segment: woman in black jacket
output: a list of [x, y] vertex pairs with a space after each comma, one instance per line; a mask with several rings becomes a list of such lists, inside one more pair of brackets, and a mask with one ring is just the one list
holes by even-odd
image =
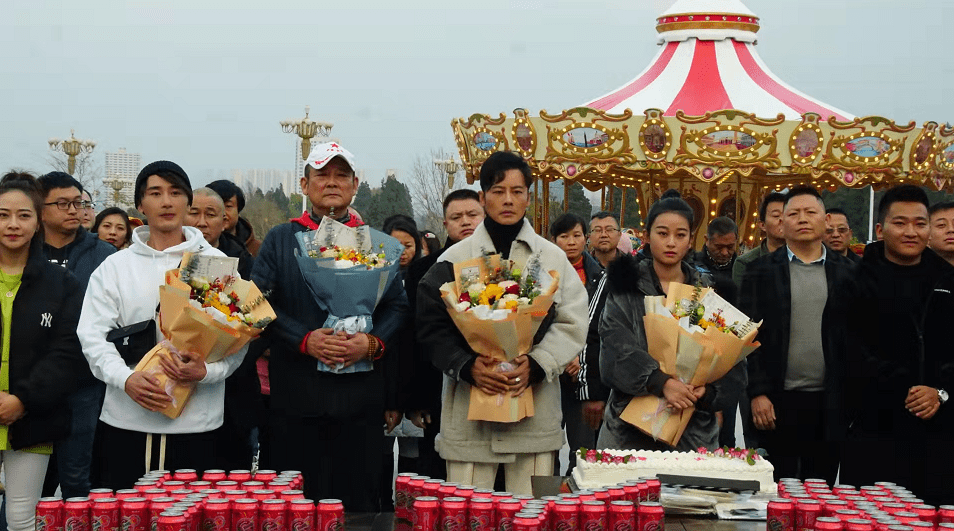
[[36, 180], [29, 174], [9, 173], [0, 180], [0, 322], [0, 342], [2, 353], [0, 368], [0, 459], [5, 470], [8, 527], [12, 531], [28, 531], [34, 528], [35, 506], [39, 498], [53, 442], [69, 434], [70, 419], [64, 398], [75, 388], [74, 381], [85, 363], [76, 332], [83, 295], [75, 278], [63, 268], [44, 260], [41, 215], [44, 204]]

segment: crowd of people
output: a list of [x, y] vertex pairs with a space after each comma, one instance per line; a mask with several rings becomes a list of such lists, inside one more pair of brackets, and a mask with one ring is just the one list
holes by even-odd
[[[83, 187], [69, 174], [8, 172], [0, 181], [0, 313], [2, 324], [0, 378], [0, 459], [6, 472], [6, 516], [9, 530], [32, 529], [34, 506], [41, 495], [85, 496], [94, 487], [127, 488], [148, 469], [248, 469], [257, 455], [259, 468], [302, 470], [308, 498], [340, 497], [350, 512], [389, 510], [394, 468], [464, 484], [530, 494], [530, 478], [559, 471], [559, 448], [671, 449], [619, 418], [632, 397], [656, 395], [674, 410], [695, 408], [676, 450], [736, 446], [736, 410], [741, 412], [744, 446], [764, 448], [779, 477], [820, 478], [859, 485], [895, 480], [933, 503], [950, 502], [954, 467], [943, 455], [954, 426], [946, 389], [954, 389], [954, 364], [945, 330], [954, 319], [954, 203], [930, 205], [924, 191], [908, 184], [886, 190], [877, 210], [877, 239], [859, 256], [848, 247], [853, 237], [844, 212], [826, 208], [819, 192], [805, 185], [765, 196], [758, 214], [764, 240], [740, 257], [737, 225], [730, 218], [716, 218], [706, 227], [703, 249], [693, 251], [694, 210], [674, 191], [665, 192], [645, 213], [642, 247], [633, 250], [614, 213], [598, 212], [587, 219], [568, 213], [553, 221], [544, 239], [526, 218], [533, 176], [524, 159], [508, 152], [493, 153], [480, 168], [480, 190], [452, 190], [443, 201], [445, 243], [404, 215], [391, 216], [380, 229], [403, 245], [398, 278], [379, 299], [369, 333], [348, 334], [328, 328], [329, 311], [312, 296], [298, 267], [296, 234], [316, 229], [325, 215], [353, 228], [364, 223], [350, 205], [358, 186], [354, 156], [335, 142], [314, 147], [300, 180], [311, 209], [258, 239], [241, 215], [245, 194], [229, 180], [194, 189], [185, 170], [171, 161], [156, 161], [144, 167], [135, 181], [135, 204], [146, 223], [141, 224], [116, 207], [96, 213]], [[234, 355], [209, 364], [186, 353], [163, 359], [162, 369], [171, 379], [196, 386], [190, 402], [175, 420], [158, 413], [172, 400], [154, 376], [134, 369], [141, 356], [157, 342], [158, 288], [187, 252], [238, 258], [238, 271], [265, 292], [277, 318], [258, 339]], [[509, 371], [474, 353], [448, 313], [439, 288], [454, 278], [454, 264], [491, 252], [522, 265], [532, 258], [559, 275], [553, 303], [528, 352], [514, 359]], [[662, 371], [647, 349], [643, 298], [668, 293], [671, 283], [707, 285], [761, 324], [758, 349], [721, 379], [702, 386], [691, 386]], [[535, 413], [515, 423], [468, 420], [472, 387], [490, 393], [533, 394]]]

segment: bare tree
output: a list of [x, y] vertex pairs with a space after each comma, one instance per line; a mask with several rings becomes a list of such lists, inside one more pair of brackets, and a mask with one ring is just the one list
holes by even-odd
[[463, 188], [466, 182], [462, 171], [456, 174], [453, 187], [449, 185], [449, 179], [446, 172], [435, 165], [434, 160], [445, 160], [454, 156], [440, 149], [432, 149], [428, 155], [418, 155], [415, 159], [406, 183], [411, 195], [417, 219], [421, 224], [419, 228], [425, 228], [435, 232], [442, 241], [446, 236], [446, 232], [443, 226], [443, 201], [446, 195], [453, 190]]
[[[96, 202], [101, 202], [112, 196], [112, 190], [107, 187], [103, 180], [104, 167], [94, 159], [95, 152], [79, 154], [76, 158], [75, 170], [72, 175], [84, 188]], [[68, 172], [68, 157], [65, 153], [48, 151], [43, 158], [43, 169], [37, 173], [41, 175], [53, 171]]]

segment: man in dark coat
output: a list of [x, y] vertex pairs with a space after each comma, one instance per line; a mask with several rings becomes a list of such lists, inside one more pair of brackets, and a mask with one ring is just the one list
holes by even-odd
[[812, 187], [795, 187], [787, 195], [783, 212], [783, 226], [786, 245], [752, 263], [743, 277], [740, 309], [754, 321], [762, 321], [757, 339], [762, 345], [748, 357], [748, 393], [755, 427], [760, 431], [759, 438], [775, 468], [776, 477], [823, 478], [833, 485], [838, 468], [838, 442], [840, 438], [840, 399], [843, 344], [841, 333], [839, 304], [843, 302], [836, 289], [850, 277], [851, 265], [845, 257], [827, 250], [823, 243], [825, 228], [824, 203]]
[[[351, 512], [374, 512], [378, 510], [382, 452], [384, 441], [384, 382], [382, 362], [388, 358], [386, 346], [404, 324], [408, 309], [403, 285], [393, 281], [374, 311], [372, 332], [347, 337], [323, 326], [328, 315], [313, 297], [299, 269], [295, 253], [298, 248], [297, 233], [316, 229], [323, 216], [332, 217], [351, 227], [361, 223], [347, 210], [358, 186], [353, 156], [335, 142], [317, 145], [306, 162], [301, 187], [313, 206], [312, 211], [295, 220], [272, 229], [265, 238], [253, 268], [252, 278], [263, 291], [271, 291], [270, 302], [278, 317], [265, 331], [271, 340], [270, 375], [271, 390], [270, 437], [272, 467], [303, 470], [306, 498], [340, 498]], [[317, 363], [350, 365], [369, 358], [376, 360], [371, 370], [339, 374], [318, 370]]]
[[[84, 204], [82, 197], [83, 186], [71, 176], [63, 172], [51, 172], [37, 179], [44, 193], [43, 221], [45, 242], [43, 247], [46, 258], [51, 262], [62, 266], [77, 278], [81, 293], [85, 293], [90, 276], [106, 257], [117, 251], [115, 247], [101, 240], [81, 226]], [[67, 399], [72, 415], [71, 435], [56, 444], [44, 484], [44, 494], [52, 497], [59, 482], [65, 497], [80, 497], [88, 495], [91, 485], [91, 457], [96, 426], [106, 386], [94, 378], [88, 367], [81, 367], [77, 377], [80, 388]]]
[[[434, 478], [446, 478], [446, 464], [434, 447], [434, 442], [440, 428], [442, 374], [434, 367], [429, 358], [423, 355], [420, 349], [414, 348], [415, 356], [414, 383], [410, 386], [413, 392], [410, 405], [409, 418], [414, 424], [425, 431], [419, 445], [418, 473]], [[405, 286], [411, 311], [409, 326], [411, 326], [414, 318], [414, 311], [417, 305], [417, 290], [422, 278], [445, 250], [454, 244], [470, 236], [474, 230], [484, 219], [484, 211], [479, 201], [479, 194], [473, 190], [463, 189], [453, 191], [446, 196], [443, 203], [444, 221], [447, 237], [443, 248], [411, 263], [405, 281]]]
[[848, 351], [845, 397], [850, 425], [841, 471], [841, 482], [867, 486], [875, 481], [891, 481], [910, 489], [927, 503], [937, 505], [954, 503], [954, 462], [947, 456], [954, 431], [954, 405], [948, 403], [949, 391], [954, 389], [954, 356], [951, 351], [950, 332], [954, 317], [954, 268], [926, 246], [930, 229], [928, 221], [928, 198], [923, 190], [912, 185], [902, 185], [886, 191], [879, 204], [877, 234], [880, 241], [868, 245], [847, 295], [850, 304], [846, 307]]
[[238, 239], [246, 249], [253, 257], [257, 255], [262, 242], [255, 236], [253, 227], [247, 219], [240, 217], [240, 213], [244, 208], [246, 202], [244, 194], [241, 188], [231, 181], [225, 180], [218, 180], [206, 185], [211, 189], [217, 192], [222, 198], [225, 206], [226, 214], [225, 233]]

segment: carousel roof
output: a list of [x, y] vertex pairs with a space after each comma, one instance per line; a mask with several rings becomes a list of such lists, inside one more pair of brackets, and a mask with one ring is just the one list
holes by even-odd
[[700, 116], [723, 109], [743, 109], [759, 117], [773, 117], [783, 113], [788, 119], [797, 119], [805, 113], [816, 113], [824, 120], [833, 117], [841, 121], [850, 121], [855, 116], [811, 97], [784, 83], [762, 61], [755, 49], [759, 19], [738, 0], [679, 0], [656, 20], [662, 48], [647, 68], [634, 79], [622, 87], [584, 105], [588, 107], [616, 114], [626, 110], [663, 109], [665, 116], [675, 116], [680, 109], [686, 115]]

